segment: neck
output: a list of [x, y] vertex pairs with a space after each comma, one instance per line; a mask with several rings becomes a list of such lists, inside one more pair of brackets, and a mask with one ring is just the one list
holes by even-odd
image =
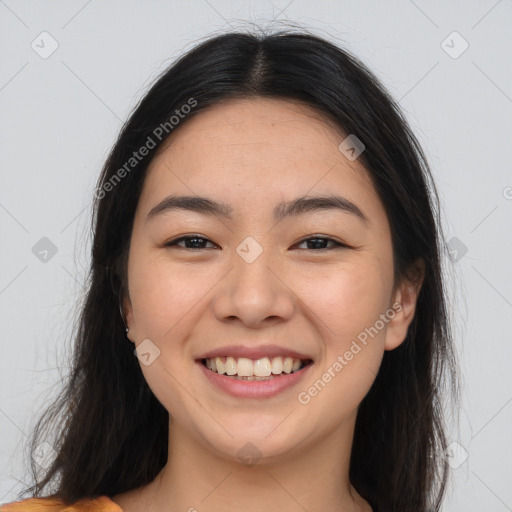
[[[368, 504], [349, 483], [349, 464], [355, 421], [355, 414], [335, 430], [327, 434], [320, 442], [316, 439], [310, 446], [306, 442], [289, 453], [253, 459], [252, 463], [244, 458], [245, 464], [238, 460], [234, 461], [215, 452], [203, 441], [171, 421], [169, 425], [169, 445], [168, 462], [154, 481], [140, 493], [137, 508], [143, 503], [143, 510], [150, 512], [181, 512], [185, 511], [232, 512], [243, 510], [247, 512], [259, 512], [262, 508], [268, 512], [301, 509], [311, 512], [372, 512]], [[126, 512], [131, 512], [135, 501], [128, 499], [116, 500]]]

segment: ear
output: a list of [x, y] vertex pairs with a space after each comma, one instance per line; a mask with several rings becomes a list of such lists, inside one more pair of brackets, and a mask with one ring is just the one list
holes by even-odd
[[133, 342], [135, 341], [133, 310], [130, 298], [128, 294], [129, 293], [125, 293], [122, 302], [122, 306], [123, 318], [125, 319], [126, 327], [129, 328], [129, 332], [127, 333], [127, 337]]
[[386, 331], [385, 350], [393, 350], [403, 343], [407, 335], [408, 328], [412, 321], [415, 313], [417, 300], [424, 280], [425, 272], [425, 264], [423, 260], [419, 259], [414, 262], [395, 288], [390, 305], [390, 309], [392, 309], [396, 314], [389, 320]]

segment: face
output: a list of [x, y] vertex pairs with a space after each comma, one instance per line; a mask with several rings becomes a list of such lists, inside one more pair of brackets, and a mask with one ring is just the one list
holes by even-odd
[[[138, 348], [143, 343], [146, 361], [138, 362], [153, 393], [168, 411], [175, 424], [208, 449], [227, 458], [239, 459], [241, 448], [252, 442], [262, 458], [279, 458], [313, 446], [354, 418], [358, 407], [374, 381], [384, 353], [402, 342], [414, 311], [415, 292], [407, 285], [394, 289], [392, 237], [385, 211], [360, 160], [351, 161], [337, 148], [346, 135], [313, 109], [297, 102], [260, 98], [220, 103], [182, 124], [151, 161], [136, 211], [128, 261], [128, 295], [124, 303], [131, 339]], [[212, 350], [231, 345], [258, 348], [269, 343], [300, 353], [312, 360], [300, 378], [274, 395], [263, 397], [240, 397], [213, 384], [198, 360]], [[231, 209], [231, 216], [175, 207], [153, 209], [169, 196], [202, 196]], [[296, 208], [286, 215], [286, 205], [275, 211], [278, 204], [303, 198], [339, 196], [342, 207]]]

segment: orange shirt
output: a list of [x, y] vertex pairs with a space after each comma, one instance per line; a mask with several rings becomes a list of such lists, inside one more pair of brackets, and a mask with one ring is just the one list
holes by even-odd
[[70, 506], [65, 507], [60, 500], [53, 498], [28, 498], [20, 501], [8, 503], [0, 505], [0, 512], [124, 512], [119, 506], [108, 497], [104, 495], [94, 499], [83, 499]]

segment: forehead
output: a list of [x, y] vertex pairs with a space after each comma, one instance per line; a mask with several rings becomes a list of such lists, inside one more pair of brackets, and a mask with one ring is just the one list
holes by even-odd
[[[320, 137], [327, 137], [333, 141], [339, 139], [343, 134], [342, 130], [327, 116], [311, 106], [297, 100], [255, 97], [255, 98], [223, 100], [197, 114], [185, 122], [168, 141], [164, 148], [185, 140], [193, 134], [201, 139], [212, 140], [220, 139], [226, 136], [236, 136], [238, 140], [252, 142], [267, 142], [270, 135], [279, 135], [284, 139], [299, 136], [299, 140], [307, 141], [309, 136], [314, 132]], [[305, 125], [309, 126], [302, 137], [299, 133], [304, 131]], [[250, 126], [253, 131], [246, 131]]]
[[[141, 198], [141, 203], [154, 203], [172, 191], [227, 199], [235, 208], [256, 209], [260, 205], [305, 195], [339, 192], [350, 199], [356, 197], [364, 204], [370, 217], [380, 201], [375, 192], [367, 171], [359, 160], [349, 161], [337, 147], [346, 135], [332, 120], [314, 108], [297, 101], [261, 98], [223, 101], [184, 121], [161, 147], [149, 166]], [[236, 205], [240, 197], [242, 202]]]
[[281, 159], [288, 161], [306, 157], [318, 159], [328, 146], [336, 148], [344, 137], [342, 131], [326, 116], [309, 106], [297, 101], [275, 99], [255, 98], [245, 99], [225, 100], [199, 113], [179, 126], [159, 150], [157, 157], [168, 150], [172, 150], [175, 156], [181, 156], [192, 148], [199, 147], [208, 153], [193, 152], [186, 157], [190, 159], [212, 158], [213, 154], [241, 162], [257, 153], [260, 164], [267, 160], [275, 162]]
[[275, 178], [276, 165], [283, 172], [288, 168], [301, 168], [303, 178], [305, 168], [322, 172], [335, 165], [351, 172], [352, 176], [366, 186], [370, 184], [368, 172], [358, 160], [351, 162], [340, 153], [338, 146], [348, 135], [328, 117], [314, 108], [299, 101], [269, 98], [252, 98], [248, 99], [233, 99], [222, 101], [197, 114], [188, 120], [184, 120], [158, 150], [148, 168], [147, 177], [157, 169], [164, 171], [169, 168], [186, 170], [189, 178], [201, 170], [212, 171], [216, 164], [229, 165], [232, 171], [257, 167], [259, 176], [263, 177], [269, 169]]

